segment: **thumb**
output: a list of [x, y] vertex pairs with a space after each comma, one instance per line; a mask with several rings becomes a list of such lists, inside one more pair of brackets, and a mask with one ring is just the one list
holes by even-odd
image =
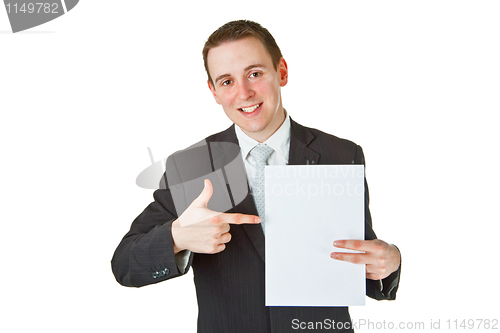
[[206, 207], [213, 193], [213, 188], [211, 183], [210, 180], [206, 179], [204, 181], [204, 188], [200, 194], [195, 200], [198, 206], [202, 206]]

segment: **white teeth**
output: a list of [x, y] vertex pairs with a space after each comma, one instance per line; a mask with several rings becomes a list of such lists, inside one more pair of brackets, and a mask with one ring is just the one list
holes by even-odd
[[260, 104], [256, 105], [252, 107], [246, 108], [241, 108], [242, 111], [248, 113], [252, 112], [260, 106]]

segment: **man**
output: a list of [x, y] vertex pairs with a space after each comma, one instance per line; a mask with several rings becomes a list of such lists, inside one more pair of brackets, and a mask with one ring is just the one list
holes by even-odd
[[[186, 150], [169, 157], [161, 189], [154, 192], [155, 200], [136, 219], [116, 250], [112, 262], [113, 271], [118, 282], [127, 286], [143, 286], [185, 274], [189, 267], [193, 267], [199, 309], [198, 332], [292, 332], [292, 319], [304, 322], [322, 322], [326, 319], [342, 322], [346, 332], [350, 332], [350, 317], [346, 307], [265, 307], [264, 242], [265, 224], [261, 226], [258, 215], [261, 205], [255, 203], [262, 199], [248, 190], [256, 186], [259, 170], [253, 150], [258, 147], [270, 151], [266, 163], [275, 165], [298, 164], [365, 164], [361, 147], [349, 141], [298, 124], [291, 119], [283, 107], [281, 90], [288, 82], [288, 67], [274, 39], [267, 30], [256, 23], [248, 21], [234, 21], [226, 24], [213, 33], [206, 42], [203, 52], [209, 88], [217, 102], [234, 124], [226, 130], [211, 136]], [[377, 299], [395, 299], [400, 273], [400, 254], [396, 247], [377, 239], [372, 228], [366, 191], [365, 198], [365, 240], [332, 240], [336, 247], [357, 250], [365, 253], [331, 253], [332, 260], [341, 260], [366, 265], [367, 295]], [[230, 145], [240, 146], [235, 154]]]

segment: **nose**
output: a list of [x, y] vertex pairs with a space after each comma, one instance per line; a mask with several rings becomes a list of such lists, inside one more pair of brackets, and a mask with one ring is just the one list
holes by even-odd
[[242, 82], [241, 80], [238, 86], [238, 97], [242, 100], [246, 100], [250, 98], [254, 95], [254, 91], [252, 88], [251, 83], [246, 80], [243, 80]]

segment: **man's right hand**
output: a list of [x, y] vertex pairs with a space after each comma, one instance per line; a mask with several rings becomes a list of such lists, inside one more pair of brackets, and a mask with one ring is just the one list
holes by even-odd
[[262, 221], [258, 216], [241, 214], [220, 213], [207, 208], [207, 205], [213, 193], [213, 188], [211, 182], [207, 179], [204, 180], [204, 188], [202, 192], [181, 215], [178, 219], [173, 222], [171, 231], [174, 244], [174, 253], [176, 254], [183, 250], [188, 250], [199, 253], [217, 253], [225, 250], [225, 244], [231, 240], [230, 228], [230, 224], [242, 224], [246, 223], [253, 224], [257, 224]]

